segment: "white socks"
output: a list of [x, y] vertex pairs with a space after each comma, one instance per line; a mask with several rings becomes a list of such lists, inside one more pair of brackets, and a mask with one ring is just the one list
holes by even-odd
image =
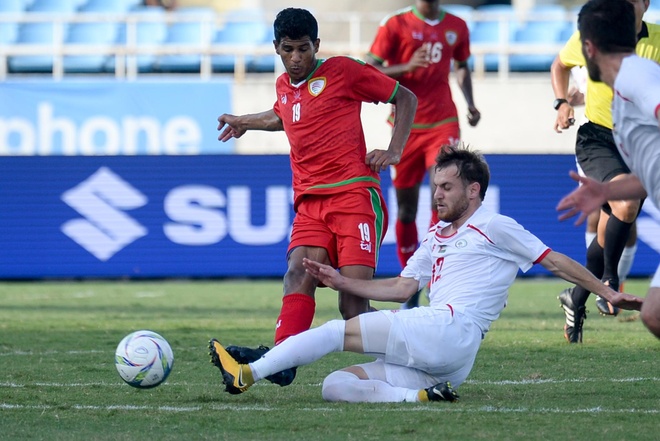
[[419, 391], [400, 387], [395, 387], [381, 380], [363, 380], [359, 378], [351, 372], [339, 370], [332, 373], [326, 377], [323, 383], [322, 394], [323, 398], [327, 401], [336, 402], [349, 402], [353, 403], [360, 402], [415, 402], [419, 401], [418, 397]]
[[332, 320], [320, 326], [290, 337], [270, 350], [260, 359], [250, 364], [251, 369], [255, 382], [268, 376], [286, 369], [311, 363], [332, 352], [339, 352], [343, 350], [344, 343], [345, 321], [341, 320]]

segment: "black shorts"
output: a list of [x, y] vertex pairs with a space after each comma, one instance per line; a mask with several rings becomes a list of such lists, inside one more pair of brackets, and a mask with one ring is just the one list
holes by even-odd
[[619, 175], [631, 173], [629, 169], [622, 158], [616, 146], [611, 130], [603, 126], [591, 122], [587, 122], [579, 127], [577, 134], [576, 147], [576, 158], [581, 168], [585, 175], [601, 182], [606, 182]]

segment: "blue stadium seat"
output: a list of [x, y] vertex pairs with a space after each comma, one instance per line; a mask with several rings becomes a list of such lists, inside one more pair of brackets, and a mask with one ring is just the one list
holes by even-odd
[[[139, 47], [145, 47], [149, 46], [156, 47], [162, 44], [165, 40], [167, 33], [167, 25], [165, 21], [165, 9], [158, 7], [139, 7], [131, 11], [132, 17], [136, 19], [135, 25], [135, 44]], [[157, 59], [157, 55], [147, 54], [142, 54], [135, 57], [137, 65], [138, 72], [151, 72], [155, 70], [155, 66]], [[126, 25], [122, 23], [119, 27], [117, 35], [117, 44], [124, 45], [128, 45], [130, 29]], [[108, 60], [107, 69], [114, 72], [116, 60], [114, 56]]]
[[248, 72], [274, 72], [276, 63], [280, 63], [280, 57], [275, 53], [275, 49], [273, 44], [274, 36], [274, 31], [271, 26], [265, 33], [262, 43], [272, 49], [272, 55], [259, 55], [251, 58], [247, 65]]
[[24, 11], [26, 7], [23, 0], [2, 0], [0, 3], [0, 13], [20, 13]]
[[85, 0], [87, 1], [78, 8], [79, 12], [84, 13], [113, 13], [118, 14], [127, 12], [130, 8], [132, 6], [125, 1], [127, 0], [117, 0], [113, 1], [103, 0]]
[[[55, 25], [51, 22], [32, 22], [28, 23], [23, 23], [19, 26], [17, 38], [15, 44], [28, 46], [31, 45], [50, 45], [54, 44], [54, 33]], [[53, 67], [53, 55], [18, 55], [9, 57], [8, 63], [10, 71], [15, 72], [51, 72]], [[67, 32], [66, 24], [63, 27], [63, 34]]]
[[[568, 22], [551, 22], [531, 21], [517, 31], [513, 44], [530, 44], [545, 45], [562, 44], [562, 32]], [[536, 72], [549, 71], [550, 67], [558, 52], [557, 50], [542, 54], [514, 54], [509, 57], [509, 67], [511, 71], [532, 71]]]
[[[471, 44], [498, 44], [511, 43], [514, 39], [519, 26], [515, 10], [511, 5], [499, 4], [487, 4], [475, 8], [474, 20], [474, 24], [470, 34], [470, 38]], [[498, 54], [486, 54], [484, 61], [486, 71], [497, 71], [499, 67]], [[472, 69], [474, 63], [474, 57], [471, 57], [469, 63]]]
[[[11, 44], [15, 42], [18, 37], [18, 22], [0, 22], [0, 44]], [[25, 7], [22, 0], [2, 0], [0, 3], [0, 13], [19, 14], [23, 12]]]
[[76, 11], [80, 4], [80, 0], [34, 0], [27, 10], [30, 12], [40, 12], [63, 13], [72, 13]]
[[[166, 37], [163, 46], [169, 45], [203, 47], [207, 45], [211, 40], [214, 27], [214, 11], [209, 8], [179, 8], [176, 13], [200, 16], [200, 20], [175, 22], [169, 25]], [[160, 71], [167, 72], [192, 72], [200, 70], [201, 62], [201, 55], [197, 54], [182, 54], [180, 55], [164, 55], [159, 57], [157, 64]], [[207, 22], [203, 21], [207, 18]]]
[[[65, 44], [70, 45], [104, 45], [108, 46], [114, 43], [117, 38], [118, 24], [114, 22], [71, 23], [68, 34], [65, 40]], [[110, 56], [105, 54], [92, 55], [77, 55], [65, 56], [63, 61], [65, 72], [75, 72], [98, 73], [105, 71]]]
[[[260, 45], [269, 42], [272, 46], [273, 35], [261, 11], [249, 9], [240, 9], [228, 12], [224, 26], [217, 30], [212, 43], [219, 45]], [[230, 72], [234, 71], [235, 63], [235, 57], [232, 55], [214, 55], [211, 60], [214, 72]], [[267, 56], [259, 57], [246, 56], [246, 65], [250, 68], [265, 71], [270, 70], [272, 65], [274, 69], [274, 57]]]

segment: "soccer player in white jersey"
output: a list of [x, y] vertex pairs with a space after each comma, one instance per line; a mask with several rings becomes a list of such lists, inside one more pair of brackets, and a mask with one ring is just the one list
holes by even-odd
[[398, 277], [368, 281], [345, 277], [329, 266], [307, 259], [303, 263], [308, 273], [330, 288], [345, 290], [359, 297], [381, 301], [405, 301], [429, 283], [430, 305], [406, 310], [368, 312], [347, 320], [334, 320], [289, 338], [252, 363], [240, 365], [215, 338], [209, 344], [211, 361], [220, 369], [227, 393], [242, 393], [255, 382], [289, 367], [308, 364], [331, 352], [348, 351], [376, 356], [376, 361], [353, 366], [331, 373], [323, 382], [322, 397], [329, 401], [374, 402], [453, 401], [458, 397], [451, 384], [458, 387], [469, 375], [482, 340], [506, 304], [509, 289], [519, 269], [526, 271], [538, 262], [559, 277], [584, 286], [622, 308], [640, 310], [642, 299], [615, 291], [599, 281], [584, 267], [563, 254], [553, 251], [511, 218], [489, 211], [482, 206], [490, 178], [488, 165], [480, 154], [463, 147], [447, 146], [440, 149], [434, 176], [436, 205], [441, 221], [430, 231]]
[[[581, 224], [587, 215], [595, 210], [606, 200], [648, 197], [656, 206], [660, 208], [660, 66], [654, 62], [635, 55], [635, 34], [633, 9], [627, 0], [591, 0], [582, 7], [577, 22], [581, 33], [582, 46], [589, 74], [593, 80], [604, 82], [614, 90], [612, 109], [614, 126], [613, 133], [618, 148], [631, 173], [616, 182], [600, 183], [572, 172], [571, 176], [583, 185], [559, 201], [558, 210], [568, 210], [559, 217], [564, 220], [582, 211], [576, 223]], [[660, 339], [660, 265], [651, 282], [648, 293], [641, 310], [641, 319], [651, 333]]]

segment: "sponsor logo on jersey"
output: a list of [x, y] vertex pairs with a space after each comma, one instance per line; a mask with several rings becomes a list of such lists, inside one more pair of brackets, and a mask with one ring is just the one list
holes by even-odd
[[455, 44], [457, 40], [457, 36], [456, 32], [452, 31], [447, 31], [445, 34], [446, 41], [447, 41], [449, 45], [453, 45]]
[[287, 96], [286, 94], [282, 94], [280, 98], [282, 104], [286, 104], [287, 102]]
[[413, 31], [412, 34], [412, 38], [416, 40], [423, 40], [424, 38], [423, 32], [415, 31]]
[[327, 82], [325, 77], [320, 77], [322, 78], [314, 78], [309, 81], [308, 86], [309, 93], [313, 96], [317, 96], [323, 91], [326, 86]]

